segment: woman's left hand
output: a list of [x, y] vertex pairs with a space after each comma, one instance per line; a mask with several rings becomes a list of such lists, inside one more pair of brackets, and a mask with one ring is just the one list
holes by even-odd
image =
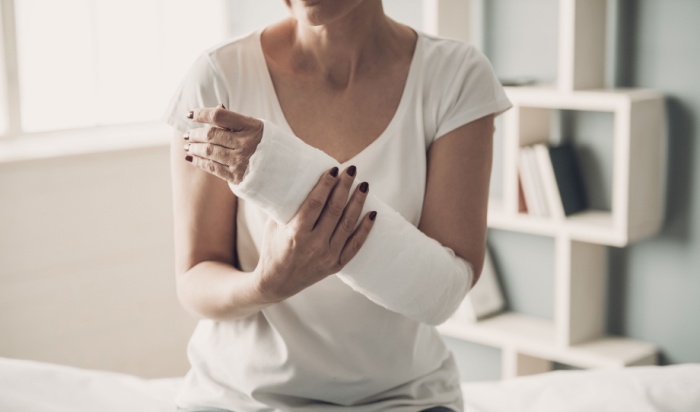
[[203, 108], [195, 109], [186, 116], [196, 122], [209, 124], [210, 126], [190, 130], [182, 136], [186, 142], [184, 148], [187, 153], [186, 160], [201, 169], [234, 184], [239, 184], [242, 180], [250, 158], [254, 153], [262, 138], [263, 130], [263, 125], [262, 121], [226, 109], [221, 105], [214, 108]]

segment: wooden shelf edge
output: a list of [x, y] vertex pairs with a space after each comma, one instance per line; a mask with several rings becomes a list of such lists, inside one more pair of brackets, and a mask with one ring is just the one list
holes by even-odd
[[511, 350], [530, 356], [582, 368], [621, 367], [656, 363], [657, 349], [653, 344], [622, 337], [608, 336], [592, 341], [568, 347], [559, 346], [555, 342], [555, 327], [554, 322], [511, 312], [507, 312], [476, 323], [454, 317], [438, 327], [438, 331], [444, 336], [499, 348], [503, 350]]
[[627, 231], [615, 222], [611, 212], [589, 210], [566, 218], [562, 220], [557, 220], [523, 214], [506, 213], [499, 209], [491, 208], [488, 215], [488, 227], [491, 228], [543, 236], [565, 236], [577, 241], [620, 247], [629, 244]]
[[488, 214], [488, 228], [498, 229], [543, 236], [550, 236], [565, 235], [573, 240], [610, 246], [623, 247], [631, 243], [652, 237], [659, 233], [662, 226], [658, 219], [650, 219], [646, 221], [636, 222], [634, 226], [628, 223], [626, 229], [624, 222], [616, 226], [611, 212], [604, 212], [592, 210], [586, 211], [579, 215], [574, 215], [563, 220], [557, 220], [523, 214], [507, 213], [497, 207], [491, 207]]
[[521, 346], [546, 345], [553, 344], [555, 337], [553, 322], [512, 312], [506, 312], [475, 323], [455, 316], [438, 327], [438, 331], [446, 336], [491, 346], [503, 347], [511, 345]]
[[577, 110], [610, 111], [633, 102], [663, 99], [664, 95], [657, 91], [648, 89], [629, 89], [623, 88], [593, 89], [566, 91], [552, 86], [537, 86], [505, 87], [506, 93], [514, 104], [527, 107], [560, 108], [565, 109], [569, 108]]

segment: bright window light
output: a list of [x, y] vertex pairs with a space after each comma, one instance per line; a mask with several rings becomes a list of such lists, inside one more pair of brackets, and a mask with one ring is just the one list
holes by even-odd
[[[6, 83], [6, 74], [4, 70], [5, 66], [4, 57], [4, 52], [2, 39], [2, 35], [0, 33], [0, 136], [6, 134], [8, 127], [8, 109], [7, 105], [8, 97]], [[0, 14], [0, 18], [2, 17]]]
[[284, 1], [285, 0], [257, 0], [253, 1], [247, 0], [233, 0], [230, 4], [231, 11], [232, 33], [235, 36], [241, 36], [249, 33], [286, 18], [290, 16], [290, 13]]
[[16, 0], [15, 4], [22, 125], [23, 132], [32, 132], [151, 121], [157, 121], [185, 73], [200, 52], [225, 39], [227, 31], [225, 0], [23, 0]]

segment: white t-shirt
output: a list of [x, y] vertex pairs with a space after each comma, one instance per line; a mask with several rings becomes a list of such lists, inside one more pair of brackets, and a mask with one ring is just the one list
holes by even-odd
[[[215, 408], [237, 411], [391, 411], [415, 411], [439, 405], [461, 410], [462, 402], [455, 362], [434, 327], [418, 322], [379, 306], [332, 275], [292, 297], [245, 319], [224, 322], [200, 320], [187, 348], [191, 367], [176, 401], [179, 407], [188, 410]], [[420, 220], [426, 182], [427, 150], [434, 140], [463, 125], [486, 115], [506, 111], [510, 104], [487, 59], [471, 45], [419, 33], [405, 88], [395, 115], [383, 133], [370, 145], [342, 166], [357, 165], [359, 179], [370, 182], [372, 192], [416, 226]], [[208, 50], [196, 61], [172, 101], [165, 116], [166, 122], [182, 131], [201, 126], [186, 119], [184, 114], [197, 107], [213, 107], [222, 102], [231, 110], [272, 122], [291, 132], [278, 102], [261, 47], [259, 31]], [[242, 271], [251, 271], [257, 266], [267, 215], [262, 210], [238, 198], [237, 227], [237, 251]]]

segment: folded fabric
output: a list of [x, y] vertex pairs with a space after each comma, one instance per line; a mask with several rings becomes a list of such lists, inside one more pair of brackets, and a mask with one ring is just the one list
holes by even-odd
[[[373, 210], [378, 212], [378, 217], [365, 243], [358, 253], [337, 275], [341, 280], [379, 305], [421, 322], [435, 325], [443, 322], [453, 314], [470, 288], [474, 276], [472, 266], [449, 249], [423, 233], [391, 207], [370, 193], [364, 205], [362, 215]], [[230, 184], [231, 189], [237, 196], [254, 203], [265, 211], [276, 222], [284, 224], [290, 221], [317, 182], [322, 173], [340, 164], [333, 158], [273, 124], [265, 120], [262, 140], [251, 157], [243, 179], [238, 185]]]

